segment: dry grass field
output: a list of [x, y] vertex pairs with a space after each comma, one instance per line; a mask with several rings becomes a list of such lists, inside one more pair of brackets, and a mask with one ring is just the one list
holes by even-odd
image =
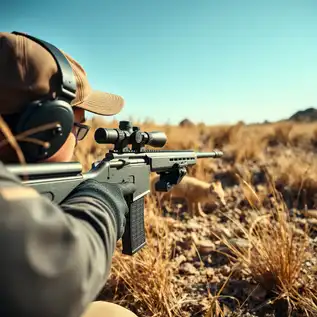
[[[274, 124], [245, 125], [241, 123], [231, 126], [209, 126], [201, 125], [185, 127], [173, 126], [156, 126], [152, 121], [138, 124], [143, 131], [162, 130], [169, 136], [165, 149], [191, 149], [199, 151], [208, 151], [217, 148], [225, 153], [222, 159], [203, 159], [195, 166], [188, 169], [188, 175], [210, 183], [220, 180], [225, 192], [226, 206], [218, 207], [211, 201], [202, 206], [206, 217], [192, 216], [187, 212], [186, 203], [181, 199], [171, 199], [161, 206], [156, 195], [149, 195], [146, 199], [145, 215], [147, 238], [147, 246], [131, 258], [120, 253], [120, 241], [114, 258], [111, 276], [100, 297], [127, 307], [140, 316], [172, 317], [177, 316], [317, 316], [317, 258], [316, 254], [317, 202], [317, 124], [282, 122]], [[92, 162], [102, 158], [108, 146], [95, 144], [93, 134], [96, 127], [117, 127], [117, 122], [107, 122], [95, 118], [89, 123], [94, 127], [88, 137], [80, 143], [75, 156], [83, 165], [85, 170], [89, 169]]]
[[[161, 130], [169, 136], [165, 149], [193, 149], [199, 151], [208, 151], [216, 148], [224, 151], [224, 157], [216, 160], [203, 159], [194, 167], [188, 169], [188, 175], [210, 183], [220, 179], [225, 192], [226, 206], [216, 209], [212, 201], [203, 206], [206, 217], [190, 217], [185, 201], [171, 199], [164, 206], [160, 205], [156, 195], [149, 195], [146, 199], [146, 218], [147, 246], [133, 257], [123, 256], [120, 252], [120, 242], [114, 258], [112, 275], [99, 298], [122, 304], [141, 316], [317, 316], [317, 285], [316, 280], [317, 260], [316, 254], [317, 194], [317, 159], [315, 153], [317, 149], [317, 125], [288, 122], [248, 126], [241, 123], [231, 126], [210, 126], [200, 125], [187, 127], [171, 126], [156, 126], [152, 121], [138, 124], [144, 131]], [[76, 152], [76, 157], [87, 171], [94, 160], [101, 159], [109, 146], [94, 144], [93, 133], [96, 127], [117, 127], [118, 123], [92, 119], [93, 128], [88, 138], [81, 143]]]
[[[317, 124], [307, 123], [281, 122], [270, 124], [247, 125], [240, 123], [230, 126], [206, 126], [202, 124], [194, 126], [158, 126], [151, 122], [135, 123], [144, 131], [160, 130], [167, 134], [168, 141], [164, 149], [207, 151], [219, 149], [225, 153], [221, 159], [201, 159], [196, 166], [188, 168], [188, 174], [196, 187], [184, 187], [191, 190], [182, 197], [171, 197], [163, 202], [154, 192], [147, 196], [145, 214], [147, 245], [133, 257], [121, 255], [120, 241], [114, 257], [111, 275], [98, 299], [115, 302], [129, 308], [139, 316], [173, 317], [178, 316], [200, 316], [204, 317], [221, 316], [317, 316], [317, 166]], [[96, 127], [118, 127], [118, 122], [108, 122], [93, 118], [89, 123], [92, 128], [87, 138], [78, 145], [74, 158], [82, 163], [85, 172], [89, 170], [93, 162], [102, 158], [111, 146], [96, 144], [93, 137]], [[219, 188], [219, 181], [223, 187], [225, 204], [216, 204], [212, 196], [210, 201], [201, 194], [208, 191], [209, 184], [214, 184], [210, 188]], [[185, 198], [201, 197], [202, 212], [197, 215], [190, 213]], [[14, 148], [14, 142], [1, 119], [2, 130]], [[181, 193], [181, 185], [175, 192]], [[201, 185], [204, 189], [196, 192]]]
[[[224, 151], [224, 157], [216, 160], [203, 159], [194, 167], [188, 169], [188, 175], [210, 183], [220, 179], [225, 192], [226, 206], [219, 208], [215, 207], [212, 201], [203, 206], [206, 217], [191, 217], [187, 212], [186, 202], [171, 199], [165, 206], [160, 205], [155, 195], [149, 195], [146, 199], [146, 218], [147, 246], [133, 257], [123, 256], [120, 252], [120, 242], [114, 258], [112, 274], [100, 297], [121, 304], [141, 316], [317, 316], [317, 282], [316, 278], [317, 262], [316, 252], [317, 198], [317, 160], [315, 154], [317, 147], [317, 125], [286, 122], [273, 124], [247, 126], [241, 123], [231, 126], [210, 126], [201, 125], [188, 127], [170, 126], [157, 126], [152, 122], [145, 122], [138, 125], [145, 131], [158, 130], [164, 131], [169, 136], [165, 149], [193, 149], [199, 151], [208, 151], [216, 148]], [[81, 143], [76, 152], [76, 157], [87, 171], [94, 160], [101, 159], [109, 146], [95, 144], [93, 134], [95, 127], [117, 127], [118, 123], [92, 119], [93, 128], [88, 138]]]
[[[274, 316], [317, 316], [317, 156], [317, 123], [282, 122], [269, 124], [246, 125], [241, 122], [230, 126], [206, 126], [202, 124], [186, 126], [158, 126], [149, 121], [138, 124], [143, 131], [161, 130], [167, 134], [168, 141], [164, 149], [207, 151], [219, 149], [225, 153], [221, 159], [201, 159], [196, 166], [188, 168], [188, 173], [195, 185], [204, 189], [196, 193], [194, 187], [182, 197], [171, 197], [163, 202], [153, 191], [146, 199], [145, 220], [146, 224], [147, 246], [132, 257], [122, 255], [120, 241], [114, 257], [111, 275], [98, 299], [115, 302], [132, 310], [139, 316], [168, 317], [182, 316], [186, 317], [251, 316], [265, 317]], [[108, 122], [93, 118], [89, 123], [92, 128], [87, 138], [77, 147], [74, 159], [82, 163], [85, 172], [89, 170], [93, 162], [102, 158], [111, 146], [96, 144], [93, 137], [96, 127], [118, 127], [118, 122]], [[209, 184], [213, 184], [210, 188], [218, 187], [220, 182], [223, 188], [225, 204], [218, 205], [200, 194], [208, 192]], [[185, 198], [201, 196], [201, 211], [198, 215], [190, 213]], [[12, 147], [16, 148], [16, 143], [0, 116], [0, 128]], [[23, 154], [16, 149], [19, 158], [23, 163]]]

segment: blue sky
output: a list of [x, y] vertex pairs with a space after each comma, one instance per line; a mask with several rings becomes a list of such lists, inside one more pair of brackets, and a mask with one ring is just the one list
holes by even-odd
[[247, 122], [260, 122], [264, 120], [278, 120], [292, 115], [295, 111], [317, 106], [317, 0], [264, 1], [237, 0], [146, 0], [107, 0], [29, 1], [13, 0], [0, 10], [0, 30], [26, 32], [50, 42], [64, 50], [80, 62], [88, 73], [89, 80], [94, 88], [122, 95], [126, 101], [124, 110], [115, 118], [124, 120], [131, 116], [135, 119], [155, 118], [158, 123], [177, 123], [185, 117], [197, 122], [210, 124], [233, 123], [239, 120]]

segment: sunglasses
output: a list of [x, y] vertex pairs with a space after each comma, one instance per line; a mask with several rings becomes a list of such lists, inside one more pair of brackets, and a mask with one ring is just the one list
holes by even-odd
[[78, 141], [79, 141], [83, 140], [86, 136], [90, 129], [90, 127], [86, 125], [81, 123], [75, 122], [74, 125], [74, 133], [77, 140]]

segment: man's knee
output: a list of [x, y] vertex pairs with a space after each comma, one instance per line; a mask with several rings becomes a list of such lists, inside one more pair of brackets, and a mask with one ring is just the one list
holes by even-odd
[[85, 312], [82, 316], [83, 317], [137, 317], [137, 315], [123, 307], [116, 304], [111, 303], [102, 301], [97, 301], [90, 304]]

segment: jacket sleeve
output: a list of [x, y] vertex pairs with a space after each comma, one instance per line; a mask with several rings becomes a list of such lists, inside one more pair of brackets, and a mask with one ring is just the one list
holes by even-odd
[[90, 302], [94, 300], [104, 285], [110, 272], [111, 263], [117, 239], [117, 227], [115, 217], [107, 205], [103, 201], [101, 190], [98, 197], [86, 195], [73, 197], [69, 196], [60, 207], [54, 204], [46, 198], [40, 195], [34, 189], [25, 186], [0, 163], [0, 248], [1, 252], [0, 261], [0, 280], [1, 284], [0, 305], [0, 315], [4, 316], [79, 317]]

